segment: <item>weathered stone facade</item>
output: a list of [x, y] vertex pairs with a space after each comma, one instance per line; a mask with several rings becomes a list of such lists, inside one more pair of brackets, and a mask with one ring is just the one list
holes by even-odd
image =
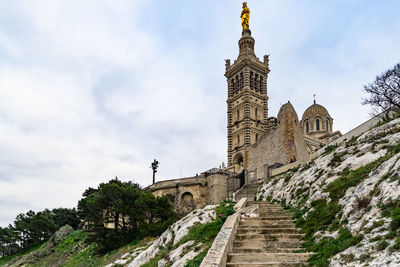
[[175, 213], [179, 216], [185, 215], [195, 209], [201, 208], [208, 204], [218, 204], [227, 199], [229, 191], [227, 187], [227, 184], [229, 173], [222, 171], [209, 173], [206, 172], [200, 175], [193, 177], [184, 178], [162, 181], [156, 183], [148, 187], [147, 190], [149, 190], [156, 196], [167, 196], [174, 207]]
[[269, 130], [262, 136], [258, 142], [249, 147], [248, 152], [248, 171], [251, 175], [251, 177], [258, 178], [268, 177], [271, 170], [276, 167], [288, 164], [295, 161], [303, 161], [308, 159], [308, 154], [307, 147], [305, 143], [297, 114], [290, 102], [282, 106], [278, 114], [277, 123], [275, 127]]
[[228, 97], [227, 101], [228, 111], [228, 166], [235, 164], [239, 166], [243, 165], [244, 156], [244, 152], [249, 146], [257, 141], [265, 132], [268, 127], [268, 107], [267, 80], [269, 71], [269, 60], [268, 56], [264, 56], [264, 61], [262, 62], [257, 58], [254, 52], [254, 47], [255, 41], [249, 29], [242, 32], [242, 37], [239, 41], [239, 56], [231, 66], [230, 60], [226, 60], [226, 70], [225, 75], [228, 85]]

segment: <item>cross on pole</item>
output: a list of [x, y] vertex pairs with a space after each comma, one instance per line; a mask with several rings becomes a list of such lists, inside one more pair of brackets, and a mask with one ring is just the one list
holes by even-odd
[[157, 170], [159, 163], [155, 158], [154, 160], [151, 164], [151, 165], [150, 169], [151, 167], [153, 171], [153, 185], [155, 182], [155, 174], [157, 171]]

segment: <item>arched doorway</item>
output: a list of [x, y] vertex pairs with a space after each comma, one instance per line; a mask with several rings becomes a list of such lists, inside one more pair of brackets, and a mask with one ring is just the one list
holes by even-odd
[[181, 195], [180, 204], [181, 213], [184, 214], [186, 214], [192, 211], [195, 207], [193, 195], [189, 192], [186, 192]]
[[243, 169], [243, 155], [241, 153], [237, 153], [239, 154], [235, 155], [233, 162], [235, 167], [235, 171], [236, 173], [240, 173]]

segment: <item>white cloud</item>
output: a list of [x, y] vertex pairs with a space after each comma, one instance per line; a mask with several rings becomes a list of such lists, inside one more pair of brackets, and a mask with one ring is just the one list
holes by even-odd
[[[181, 174], [188, 176], [216, 166], [226, 159], [226, 85], [223, 59], [237, 57], [237, 41], [240, 36], [240, 5], [235, 1], [217, 3], [211, 1], [195, 2], [117, 1], [48, 1], [11, 2], [4, 5], [0, 15], [6, 23], [0, 30], [0, 158], [0, 209], [5, 211], [0, 218], [0, 225], [7, 225], [18, 213], [33, 209], [53, 208], [61, 206], [73, 207], [85, 189], [117, 176], [124, 179], [133, 179], [145, 186], [151, 182], [150, 162], [156, 157], [161, 163], [158, 175], [159, 179], [176, 178]], [[399, 42], [398, 19], [384, 23], [384, 18], [365, 21], [371, 10], [356, 12], [361, 4], [356, 1], [353, 5], [343, 4], [298, 3], [293, 1], [267, 2], [247, 1], [252, 11], [251, 28], [256, 41], [256, 53], [261, 59], [264, 54], [271, 54], [271, 71], [268, 82], [270, 98], [270, 116], [276, 116], [280, 105], [291, 99], [300, 117], [306, 107], [312, 103], [312, 93], [317, 93], [317, 101], [326, 106], [335, 120], [335, 128], [344, 132], [367, 118], [367, 108], [360, 106], [361, 87], [379, 73], [394, 64], [400, 55], [396, 46]], [[341, 23], [336, 11], [342, 11], [348, 21]], [[381, 25], [390, 25], [382, 31]]]

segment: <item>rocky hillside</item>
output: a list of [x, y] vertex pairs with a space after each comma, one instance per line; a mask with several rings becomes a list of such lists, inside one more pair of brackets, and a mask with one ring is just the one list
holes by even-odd
[[183, 218], [172, 225], [159, 238], [148, 238], [141, 240], [133, 240], [131, 244], [103, 255], [97, 254], [95, 244], [85, 242], [88, 236], [87, 232], [81, 230], [75, 231], [69, 226], [64, 226], [47, 242], [34, 250], [23, 255], [17, 256], [12, 259], [8, 259], [0, 260], [0, 266], [95, 266], [105, 266], [109, 267], [116, 266], [198, 266], [206, 254], [214, 239], [226, 218], [234, 212], [233, 207], [233, 203], [229, 202], [218, 205], [210, 205], [198, 210], [193, 211]]
[[268, 178], [258, 190], [257, 199], [272, 202], [277, 202], [293, 212], [297, 225], [306, 235], [304, 250], [316, 252], [309, 262], [314, 266], [400, 266], [400, 260], [400, 119], [395, 119], [374, 128], [358, 137], [354, 137], [336, 146], [328, 146], [323, 154], [314, 160], [280, 175]]

